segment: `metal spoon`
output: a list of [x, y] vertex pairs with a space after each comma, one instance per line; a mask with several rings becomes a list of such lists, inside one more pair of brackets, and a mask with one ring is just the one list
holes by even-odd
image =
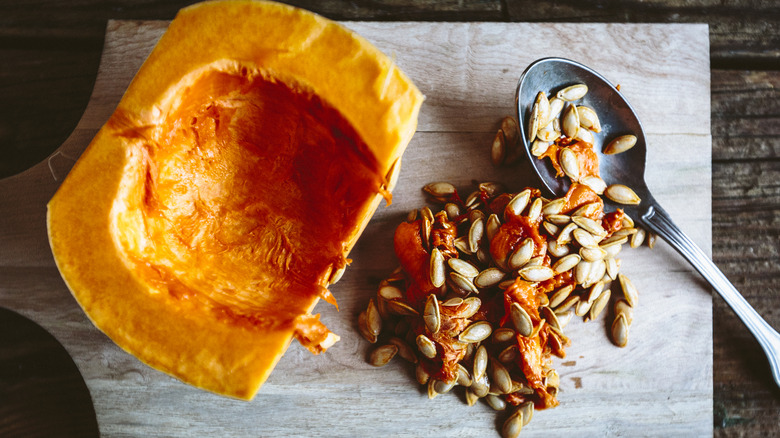
[[547, 93], [578, 83], [586, 84], [588, 88], [587, 96], [576, 103], [589, 106], [597, 112], [602, 126], [601, 138], [609, 139], [625, 134], [634, 134], [637, 138], [636, 145], [627, 151], [616, 155], [600, 155], [600, 174], [607, 183], [621, 183], [633, 189], [642, 200], [637, 206], [620, 205], [628, 214], [646, 228], [664, 239], [692, 265], [724, 299], [755, 337], [765, 352], [776, 384], [780, 387], [780, 335], [750, 305], [709, 258], [675, 225], [666, 211], [662, 209], [651, 194], [644, 179], [646, 152], [646, 143], [643, 129], [633, 109], [619, 91], [597, 72], [579, 63], [561, 58], [542, 58], [529, 65], [519, 80], [516, 96], [518, 119], [527, 157], [544, 185], [555, 196], [563, 196], [568, 188], [568, 178], [556, 178], [555, 171], [546, 160], [541, 160], [531, 154], [531, 144], [528, 139], [527, 129], [532, 107], [538, 92], [543, 91]]

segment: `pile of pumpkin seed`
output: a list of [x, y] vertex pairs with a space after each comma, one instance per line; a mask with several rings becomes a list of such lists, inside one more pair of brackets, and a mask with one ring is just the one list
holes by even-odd
[[[530, 238], [523, 240], [505, 260], [493, 260], [489, 250], [491, 241], [502, 224], [502, 218], [488, 210], [489, 202], [506, 191], [500, 183], [483, 182], [463, 201], [453, 184], [435, 181], [422, 189], [441, 210], [436, 213], [427, 206], [410, 212], [406, 222], [419, 223], [419, 231], [428, 259], [428, 279], [437, 289], [422, 302], [410, 300], [406, 289], [410, 284], [409, 274], [399, 267], [379, 284], [377, 295], [359, 315], [358, 322], [360, 333], [373, 345], [368, 360], [374, 366], [383, 366], [397, 355], [416, 366], [416, 377], [432, 399], [457, 387], [464, 387], [466, 403], [471, 406], [482, 400], [492, 408], [507, 413], [500, 433], [505, 437], [516, 437], [532, 417], [540, 398], [525, 380], [520, 362], [518, 337], [537, 336], [542, 324], [549, 326], [549, 343], [553, 345], [553, 354], [563, 358], [569, 341], [563, 330], [575, 315], [585, 322], [596, 320], [612, 302], [614, 319], [610, 331], [612, 343], [619, 347], [627, 346], [634, 310], [638, 303], [638, 292], [628, 277], [620, 272], [621, 260], [618, 256], [624, 245], [636, 248], [644, 244], [652, 249], [656, 236], [635, 225], [631, 217], [624, 213], [618, 230], [610, 234], [600, 222], [589, 218], [600, 203], [585, 204], [573, 211], [563, 212], [565, 198], [545, 199], [533, 188], [512, 195], [506, 208], [540, 226], [538, 232], [546, 239], [545, 256], [534, 256], [536, 243]], [[538, 93], [527, 124], [534, 157], [541, 157], [553, 143], [563, 140], [558, 159], [564, 173], [572, 182], [586, 185], [599, 195], [621, 204], [636, 204], [641, 201], [634, 191], [621, 184], [608, 185], [597, 175], [579, 175], [578, 157], [565, 146], [575, 140], [594, 144], [594, 135], [601, 131], [598, 117], [591, 108], [575, 103], [588, 92], [584, 83], [562, 89], [549, 99], [543, 91]], [[515, 302], [508, 309], [508, 314], [496, 321], [486, 320], [480, 311], [484, 300], [507, 289], [519, 278], [532, 283], [548, 281], [561, 275], [568, 275], [574, 280], [541, 296], [539, 311], [542, 322], [535, 327], [527, 312]], [[505, 117], [491, 147], [491, 160], [496, 165], [512, 163], [522, 156], [518, 121], [512, 117]], [[423, 360], [442, 359], [445, 350], [431, 337], [445, 326], [452, 332], [451, 348], [464, 350], [455, 374], [449, 379], [436, 379], [421, 365]], [[456, 253], [444, 255], [431, 240], [432, 227], [439, 216], [454, 224], [457, 231], [453, 244]], [[628, 151], [636, 142], [636, 136], [624, 135], [607, 141], [602, 153], [611, 154]], [[542, 366], [546, 392], [554, 397], [558, 394], [559, 376], [547, 357]], [[423, 325], [423, 333], [412, 328]]]
[[[462, 202], [453, 184], [437, 182], [425, 185], [424, 190], [441, 209], [436, 214], [427, 206], [410, 212], [406, 222], [419, 223], [419, 232], [428, 253], [428, 274], [431, 283], [438, 288], [422, 304], [409, 301], [406, 290], [410, 281], [409, 274], [399, 267], [380, 283], [376, 297], [371, 299], [366, 310], [360, 313], [358, 323], [361, 334], [374, 345], [367, 360], [374, 366], [384, 366], [396, 355], [416, 365], [417, 382], [426, 386], [430, 399], [459, 386], [465, 388], [465, 399], [470, 406], [482, 400], [497, 411], [509, 411], [501, 434], [506, 437], [516, 437], [534, 413], [535, 391], [525, 381], [519, 364], [517, 336], [533, 336], [541, 326], [534, 327], [528, 314], [516, 302], [511, 306], [505, 323], [472, 318], [480, 309], [485, 298], [501, 293], [519, 277], [531, 283], [546, 281], [565, 273], [577, 282], [559, 288], [541, 297], [540, 315], [551, 330], [550, 342], [555, 342], [560, 352], [569, 341], [563, 330], [575, 314], [585, 321], [596, 320], [611, 300], [611, 283], [619, 283], [621, 298], [613, 300], [616, 318], [612, 328], [613, 342], [620, 347], [626, 346], [633, 312], [638, 300], [637, 290], [626, 276], [618, 272], [622, 263], [618, 256], [624, 244], [635, 247], [641, 244], [641, 232], [627, 215], [623, 216], [622, 228], [609, 236], [600, 223], [587, 217], [588, 213], [601, 206], [594, 202], [563, 215], [564, 198], [545, 199], [533, 188], [512, 195], [506, 209], [540, 224], [539, 231], [547, 239], [546, 256], [532, 257], [535, 247], [532, 238], [525, 239], [504, 261], [493, 260], [489, 250], [491, 241], [502, 224], [502, 218], [489, 212], [488, 203], [506, 190], [500, 183], [484, 182]], [[457, 375], [449, 381], [434, 379], [421, 364], [422, 358], [433, 359], [443, 351], [427, 333], [437, 333], [443, 326], [459, 326], [459, 332], [453, 333], [452, 346], [466, 351], [458, 364]], [[432, 227], [438, 216], [454, 224], [458, 233], [453, 243], [457, 253], [446, 258], [431, 241]], [[543, 365], [547, 393], [556, 396], [560, 378], [550, 362]], [[412, 327], [425, 326], [425, 333], [416, 334]]]

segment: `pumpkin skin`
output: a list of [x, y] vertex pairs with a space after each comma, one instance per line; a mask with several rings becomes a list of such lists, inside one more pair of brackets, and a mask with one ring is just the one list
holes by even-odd
[[338, 340], [311, 312], [320, 297], [336, 304], [327, 289], [331, 276], [348, 262], [346, 257], [383, 198], [388, 200], [400, 168], [401, 155], [414, 133], [423, 95], [393, 62], [358, 35], [333, 22], [306, 11], [273, 2], [204, 2], [181, 10], [136, 75], [111, 117], [91, 142], [48, 205], [47, 226], [54, 259], [67, 286], [92, 322], [119, 346], [151, 366], [200, 388], [240, 399], [252, 399], [294, 337], [316, 354]]

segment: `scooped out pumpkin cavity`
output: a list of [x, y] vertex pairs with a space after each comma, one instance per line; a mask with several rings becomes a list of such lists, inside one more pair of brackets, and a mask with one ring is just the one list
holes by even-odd
[[311, 312], [319, 297], [336, 304], [327, 288], [332, 278], [348, 263], [347, 255], [383, 197], [389, 201], [402, 154], [415, 129], [422, 95], [389, 59], [362, 38], [332, 22], [296, 8], [269, 2], [217, 2], [194, 5], [181, 11], [136, 76], [113, 115], [96, 136], [48, 206], [49, 237], [55, 259], [65, 281], [91, 320], [120, 346], [148, 364], [196, 386], [237, 398], [252, 398], [294, 337], [312, 352], [322, 352], [338, 340]]

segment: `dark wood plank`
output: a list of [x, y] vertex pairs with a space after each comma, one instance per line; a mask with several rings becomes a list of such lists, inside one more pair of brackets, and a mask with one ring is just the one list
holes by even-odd
[[[707, 23], [710, 27], [711, 55], [713, 68], [768, 68], [777, 69], [780, 65], [780, 8], [776, 2], [771, 0], [724, 2], [709, 0], [686, 1], [682, 0], [669, 0], [661, 2], [648, 2], [640, 0], [619, 1], [588, 1], [568, 0], [552, 2], [540, 2], [532, 0], [507, 1], [507, 14], [510, 20], [517, 21], [611, 22]], [[745, 66], [752, 63], [752, 67]]]
[[[711, 83], [712, 91], [713, 162], [712, 175], [713, 211], [713, 258], [733, 284], [771, 325], [780, 328], [780, 312], [776, 309], [780, 279], [780, 173], [778, 115], [780, 111], [777, 87], [780, 82], [780, 71], [737, 71], [713, 70]], [[780, 392], [772, 380], [763, 350], [719, 296], [713, 299], [713, 362], [715, 435], [719, 437], [738, 436], [771, 436], [777, 431], [780, 408]]]

